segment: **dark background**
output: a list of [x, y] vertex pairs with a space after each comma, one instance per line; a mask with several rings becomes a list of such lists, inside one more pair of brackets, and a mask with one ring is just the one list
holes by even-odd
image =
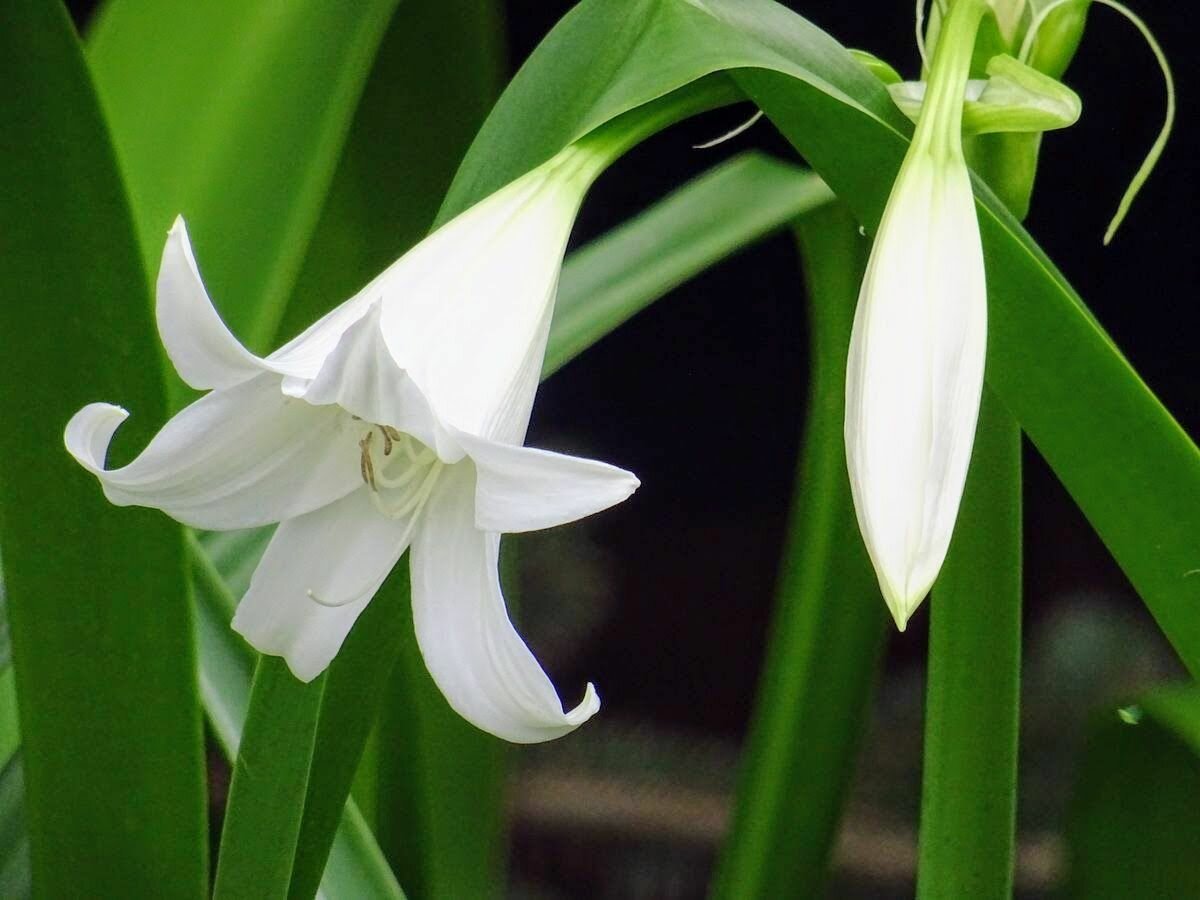
[[[801, 277], [792, 240], [782, 233], [747, 249], [676, 291], [556, 375], [542, 388], [529, 443], [588, 454], [633, 469], [644, 483], [632, 500], [582, 525], [523, 540], [526, 632], [570, 702], [586, 679], [598, 684], [606, 709], [575, 738], [520, 752], [514, 792], [513, 884], [516, 896], [688, 897], [701, 893], [723, 824], [767, 630], [807, 391], [808, 341]], [[1107, 220], [1160, 125], [1165, 98], [1156, 64], [1135, 30], [1112, 11], [1094, 7], [1081, 51], [1064, 79], [1083, 97], [1083, 118], [1074, 129], [1047, 135], [1028, 228], [1079, 291], [1135, 367], [1193, 437], [1200, 435], [1194, 320], [1197, 276], [1194, 213], [1195, 21], [1191, 3], [1134, 0], [1174, 63], [1180, 108], [1176, 134], [1111, 247], [1100, 246]], [[1061, 816], [1086, 711], [1179, 670], [1133, 591], [1036, 451], [1026, 449], [1026, 656], [1023, 689], [1020, 887], [1024, 896], [1043, 896], [1062, 876]], [[918, 797], [925, 613], [921, 611], [905, 635], [894, 635], [837, 860], [834, 896], [910, 897]], [[597, 235], [723, 158], [751, 147], [795, 159], [765, 119], [741, 137], [711, 150], [690, 149], [747, 118], [747, 106], [686, 122], [633, 151], [598, 181], [581, 214], [575, 243]], [[787, 2], [848, 46], [871, 50], [911, 78], [917, 67], [910, 2]], [[509, 0], [507, 20], [512, 72], [573, 3], [554, 0]], [[85, 23], [93, 3], [71, 2], [77, 21]]]

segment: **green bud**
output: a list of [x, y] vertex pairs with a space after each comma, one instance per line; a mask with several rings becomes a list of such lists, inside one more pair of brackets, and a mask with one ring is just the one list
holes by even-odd
[[1007, 45], [1011, 49], [1015, 49], [1014, 45], [1027, 19], [1026, 14], [1029, 4], [1029, 0], [990, 0], [1000, 34]]
[[[989, 61], [986, 68], [987, 79], [972, 79], [967, 82], [962, 122], [963, 133], [968, 136], [995, 133], [1036, 133], [1068, 127], [1078, 120], [1082, 105], [1077, 94], [1066, 86], [1007, 55], [997, 55]], [[926, 82], [902, 82], [888, 85], [889, 93], [903, 112], [915, 121], [924, 100]]]
[[1040, 0], [1035, 3], [1034, 18], [1031, 27], [1036, 27], [1036, 34], [1028, 34], [1025, 39], [1026, 45], [1032, 42], [1028, 60], [1034, 68], [1053, 78], [1060, 78], [1073, 58], [1081, 41], [1091, 0], [1073, 0], [1053, 5], [1047, 0]]

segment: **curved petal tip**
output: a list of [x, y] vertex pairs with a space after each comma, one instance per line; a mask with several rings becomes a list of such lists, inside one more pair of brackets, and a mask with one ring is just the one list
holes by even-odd
[[97, 475], [102, 475], [106, 469], [104, 465], [108, 447], [115, 432], [128, 417], [128, 412], [122, 408], [108, 403], [92, 403], [79, 410], [69, 421], [64, 430], [64, 444], [69, 453], [86, 469]]
[[593, 716], [600, 710], [601, 702], [593, 683], [589, 682], [586, 686], [584, 697], [576, 707], [564, 715], [564, 721], [573, 728], [577, 728]]

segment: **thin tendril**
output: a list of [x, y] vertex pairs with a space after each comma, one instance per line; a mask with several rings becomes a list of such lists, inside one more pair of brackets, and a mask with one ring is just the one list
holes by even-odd
[[925, 43], [924, 33], [925, 29], [925, 16], [924, 9], [926, 0], [916, 0], [915, 21], [915, 30], [916, 42], [922, 64], [922, 71], [928, 68], [928, 58]]
[[1163, 124], [1157, 137], [1122, 197], [1117, 210], [1105, 233], [1103, 244], [1109, 244], [1126, 215], [1134, 199], [1156, 165], [1165, 147], [1173, 126], [1176, 110], [1175, 84], [1169, 63], [1161, 47], [1144, 21], [1129, 9], [1115, 0], [1093, 0], [1113, 9], [1127, 18], [1140, 32], [1154, 54], [1162, 72], [1167, 96], [1167, 107]]
[[[1162, 126], [1155, 141], [1128, 185], [1108, 226], [1103, 239], [1104, 246], [1109, 244], [1126, 216], [1134, 200], [1156, 165], [1163, 152], [1172, 130], [1176, 113], [1176, 95], [1174, 79], [1165, 53], [1149, 28], [1141, 18], [1117, 0], [1092, 0], [1118, 12], [1136, 27], [1154, 54], [1162, 73], [1167, 97], [1166, 112]], [[1038, 13], [1025, 37], [1020, 56], [1021, 62], [1027, 62], [1031, 55], [1040, 29], [1049, 14], [1056, 8], [1074, 0], [1056, 0]]]
[[758, 110], [746, 121], [729, 131], [712, 140], [700, 144], [694, 145], [692, 149], [707, 149], [718, 145], [738, 136], [754, 125], [764, 114], [762, 110]]

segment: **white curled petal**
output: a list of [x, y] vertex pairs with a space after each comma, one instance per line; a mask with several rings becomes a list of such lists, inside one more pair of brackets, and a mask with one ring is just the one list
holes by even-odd
[[493, 442], [459, 433], [457, 438], [476, 466], [475, 525], [482, 530], [507, 533], [537, 530], [571, 522], [608, 508], [627, 499], [641, 483], [631, 472], [602, 462], [537, 449]]
[[85, 469], [102, 478], [106, 475], [104, 465], [108, 447], [116, 431], [129, 415], [124, 408], [105, 403], [92, 403], [77, 412], [68, 423], [64, 432], [64, 443], [67, 450]]
[[551, 682], [508, 619], [497, 573], [499, 536], [475, 529], [473, 467], [461, 464], [446, 471], [429, 502], [413, 542], [411, 561], [413, 611], [417, 640], [429, 672], [451, 706], [473, 725], [508, 741], [531, 744], [559, 737], [575, 729], [599, 710], [599, 700], [592, 685], [588, 684], [582, 702], [566, 713]]
[[265, 373], [226, 390], [212, 392], [181, 411], [165, 425], [136, 459], [120, 469], [103, 468], [109, 440], [125, 416], [124, 410], [101, 403], [83, 408], [68, 424], [63, 439], [73, 456], [100, 479], [108, 499], [115, 504], [157, 507], [187, 525], [217, 530], [259, 526], [305, 513], [342, 497], [361, 483], [358, 440], [362, 433], [350, 417], [332, 408], [315, 407], [280, 394], [278, 377]]
[[178, 216], [168, 234], [157, 279], [156, 315], [159, 332], [168, 355], [180, 376], [190, 386], [201, 390], [226, 388], [250, 379], [264, 370], [263, 362], [244, 348], [224, 324], [206, 292], [194, 258], [184, 220]]
[[314, 379], [305, 383], [295, 379], [284, 379], [284, 392], [302, 398], [310, 404], [335, 404], [367, 422], [388, 425], [417, 438], [426, 445], [434, 448], [444, 462], [456, 462], [462, 458], [462, 451], [441, 426], [419, 388], [395, 362], [384, 343], [379, 326], [379, 304], [374, 304], [367, 313], [346, 329]]
[[984, 265], [972, 193], [965, 164], [935, 163], [919, 157], [904, 166], [886, 210], [867, 269], [854, 322], [847, 369], [845, 437], [850, 480], [860, 527], [888, 606], [901, 629], [932, 586], [945, 559], [960, 504], [971, 455], [983, 381], [987, 322]]
[[233, 619], [232, 627], [261, 653], [283, 657], [295, 676], [306, 683], [324, 671], [340, 648], [352, 626], [407, 547], [408, 521], [388, 519], [376, 510], [365, 487], [328, 506], [281, 523], [266, 550]]

